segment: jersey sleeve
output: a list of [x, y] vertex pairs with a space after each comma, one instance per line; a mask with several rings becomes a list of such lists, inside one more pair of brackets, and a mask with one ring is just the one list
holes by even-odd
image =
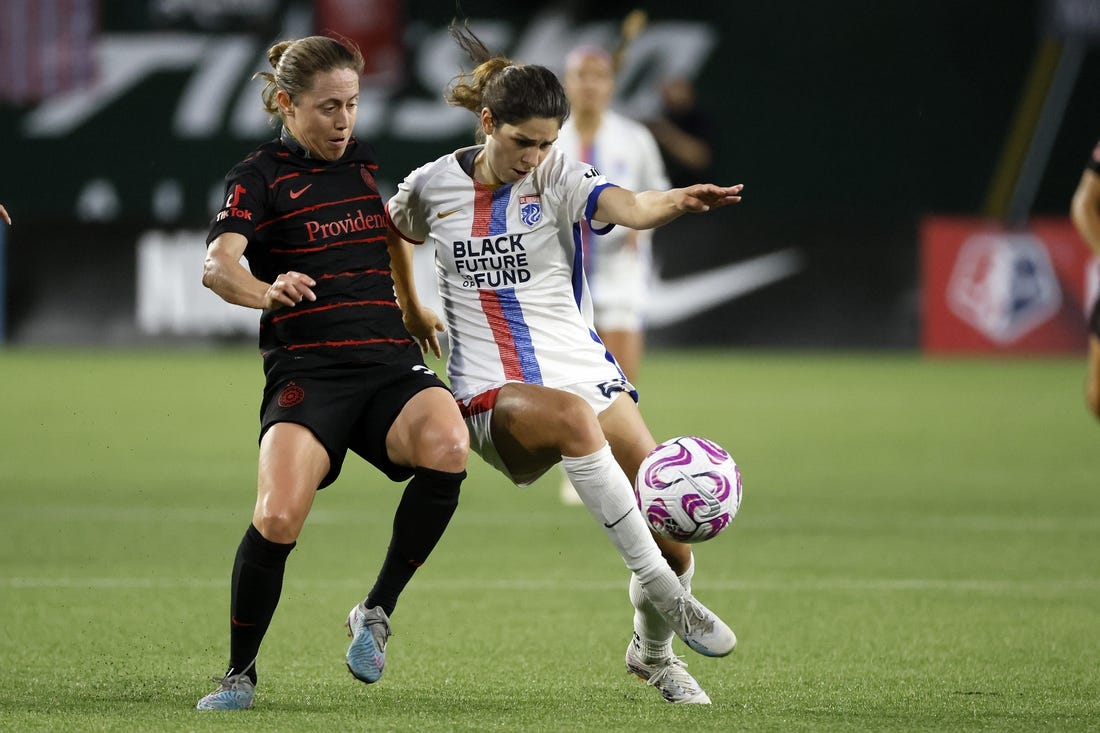
[[389, 225], [405, 239], [417, 244], [422, 244], [427, 238], [430, 230], [423, 202], [422, 192], [429, 174], [430, 166], [423, 166], [410, 173], [398, 186], [397, 192], [390, 198], [385, 207]]
[[559, 193], [561, 205], [571, 221], [587, 220], [593, 233], [604, 234], [613, 228], [614, 224], [594, 222], [592, 218], [597, 208], [599, 195], [605, 188], [616, 185], [607, 180], [594, 166], [574, 159], [558, 151], [550, 169], [550, 186]]
[[226, 177], [226, 197], [220, 210], [215, 216], [206, 240], [208, 245], [221, 234], [228, 232], [239, 233], [251, 242], [257, 223], [262, 221], [265, 204], [264, 197], [267, 188], [259, 171], [246, 163], [236, 166]]

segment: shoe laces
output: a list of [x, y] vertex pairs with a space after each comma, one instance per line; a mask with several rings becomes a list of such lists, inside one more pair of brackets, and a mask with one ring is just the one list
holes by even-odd
[[245, 689], [250, 686], [254, 686], [252, 680], [247, 676], [247, 672], [256, 664], [254, 659], [245, 669], [236, 674], [231, 668], [223, 677], [212, 676], [211, 680], [216, 683], [220, 683], [222, 691], [233, 691]]
[[685, 633], [690, 634], [698, 632], [709, 632], [713, 630], [714, 624], [713, 616], [705, 613], [698, 601], [689, 594], [685, 594], [676, 599], [676, 613], [680, 617]]
[[694, 679], [686, 670], [687, 665], [681, 657], [673, 655], [652, 665], [646, 665], [655, 668], [647, 681], [647, 685], [658, 686], [667, 681], [673, 682], [685, 690], [693, 693], [698, 691], [697, 684]]
[[392, 634], [390, 626], [385, 616], [377, 615], [361, 611], [359, 617], [363, 631], [371, 633], [379, 652], [384, 652], [388, 639]]

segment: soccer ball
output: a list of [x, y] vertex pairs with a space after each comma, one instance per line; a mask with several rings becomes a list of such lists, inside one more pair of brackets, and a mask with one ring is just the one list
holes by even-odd
[[677, 437], [657, 445], [642, 462], [635, 480], [635, 494], [644, 517], [656, 533], [679, 542], [698, 543], [715, 537], [731, 523], [739, 508], [742, 495], [742, 483], [738, 467], [729, 453], [712, 441], [698, 437]]

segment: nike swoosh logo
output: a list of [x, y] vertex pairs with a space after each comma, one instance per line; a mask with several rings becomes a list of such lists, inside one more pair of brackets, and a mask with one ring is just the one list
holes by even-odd
[[231, 622], [232, 626], [239, 627], [252, 627], [257, 625], [254, 623], [248, 623], [239, 621], [235, 616], [231, 616]]
[[613, 528], [620, 522], [628, 516], [629, 516], [636, 510], [629, 510], [621, 517], [614, 522], [609, 524], [604, 522], [604, 526], [607, 528]]
[[646, 305], [646, 323], [652, 327], [662, 327], [687, 319], [727, 301], [734, 300], [746, 294], [788, 277], [803, 269], [803, 256], [796, 247], [782, 250], [671, 280], [664, 280], [657, 275], [652, 282]]
[[291, 189], [290, 194], [290, 199], [296, 199], [312, 186], [312, 184], [307, 184], [306, 186], [296, 191]]
[[461, 208], [456, 208], [443, 212], [437, 213], [437, 219], [443, 219], [461, 211]]

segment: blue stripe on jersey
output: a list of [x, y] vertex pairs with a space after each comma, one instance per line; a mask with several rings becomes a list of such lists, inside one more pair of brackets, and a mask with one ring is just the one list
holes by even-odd
[[507, 233], [507, 209], [510, 198], [511, 184], [501, 186], [493, 191], [492, 198], [491, 216], [489, 230], [489, 235], [499, 235]]
[[530, 331], [527, 325], [514, 288], [503, 288], [495, 291], [503, 313], [507, 321], [522, 372], [524, 381], [533, 384], [542, 384], [543, 380], [535, 353]]
[[614, 183], [605, 183], [594, 188], [588, 197], [585, 209], [584, 216], [588, 222], [591, 230], [594, 234], [601, 235], [607, 233], [615, 226], [613, 223], [599, 229], [591, 226], [591, 221], [595, 213], [598, 206], [598, 199], [603, 190], [609, 187], [618, 187]]
[[582, 233], [582, 225], [579, 221], [573, 224], [573, 239], [575, 248], [574, 252], [572, 270], [572, 287], [575, 302], [579, 308], [581, 304], [582, 287], [584, 268]]

